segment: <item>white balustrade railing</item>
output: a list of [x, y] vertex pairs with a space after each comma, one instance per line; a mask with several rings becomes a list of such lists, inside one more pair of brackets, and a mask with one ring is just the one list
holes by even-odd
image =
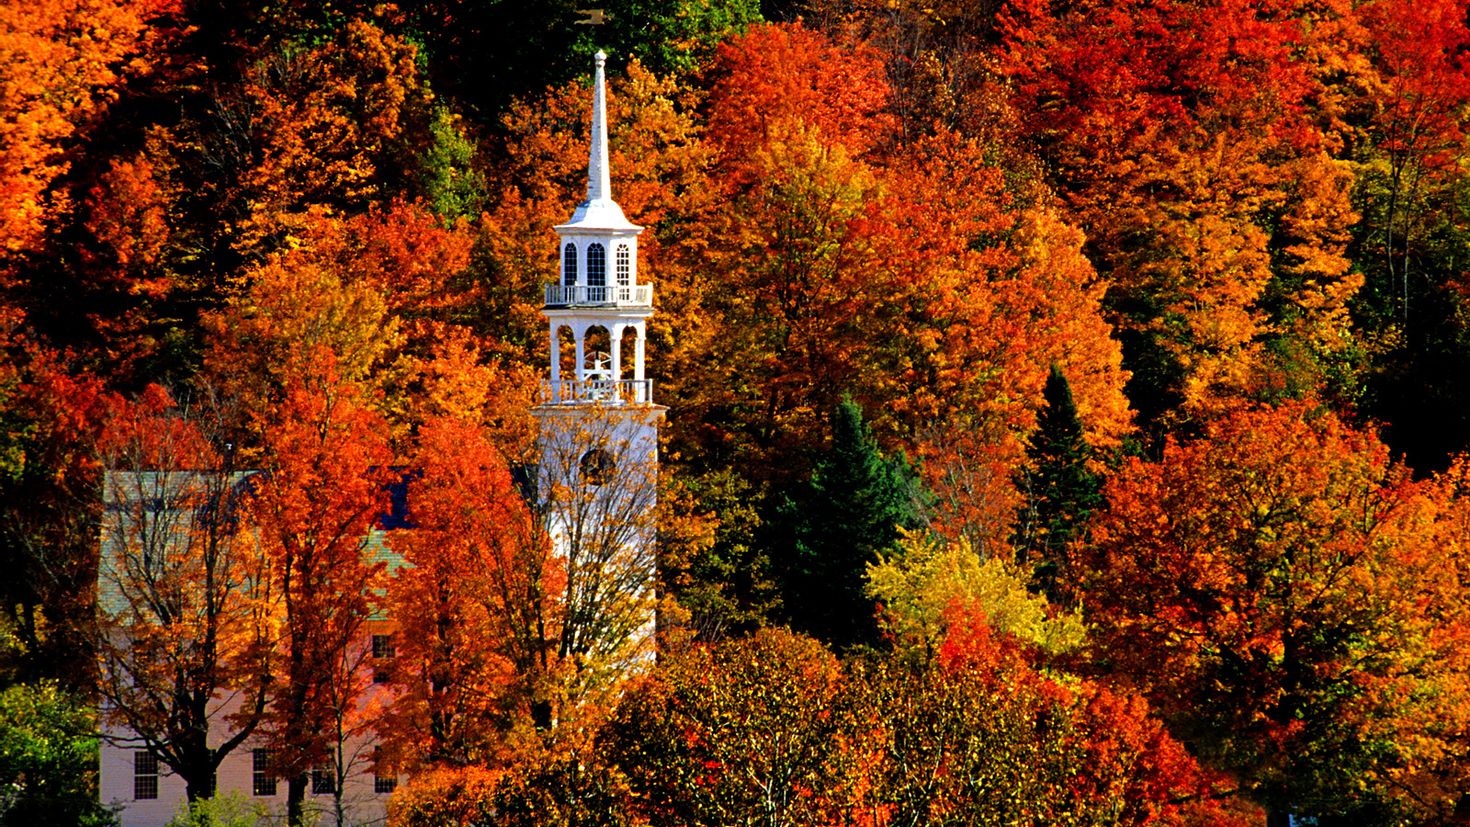
[[550, 306], [603, 305], [626, 306], [650, 306], [652, 301], [652, 286], [646, 284], [601, 286], [549, 284], [545, 286], [545, 305]]
[[564, 380], [543, 382], [542, 395], [544, 404], [599, 403], [609, 405], [638, 404], [650, 404], [652, 400], [652, 380], [617, 380], [590, 379], [586, 380]]

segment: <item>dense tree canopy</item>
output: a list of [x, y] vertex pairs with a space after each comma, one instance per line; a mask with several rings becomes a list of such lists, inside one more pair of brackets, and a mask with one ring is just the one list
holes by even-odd
[[53, 682], [12, 685], [0, 693], [0, 776], [7, 788], [4, 813], [0, 813], [0, 825], [64, 823], [90, 827], [103, 827], [114, 823], [113, 814], [99, 801], [93, 786], [97, 761], [96, 718], [82, 699], [59, 689]]
[[[412, 776], [393, 806], [395, 823], [750, 823], [1233, 823], [1311, 815], [1325, 824], [1447, 823], [1470, 810], [1466, 659], [1470, 531], [1470, 231], [1467, 227], [1470, 37], [1465, 0], [1076, 0], [621, 0], [592, 13], [569, 1], [39, 0], [0, 7], [0, 566], [0, 686], [17, 717], [75, 724], [70, 698], [99, 699], [203, 799], [221, 759], [251, 737], [275, 747], [297, 825], [305, 819], [307, 775], [350, 730], [382, 742], [374, 768]], [[655, 288], [646, 349], [663, 425], [659, 450], [589, 485], [580, 459], [530, 416], [550, 354], [540, 286], [558, 276], [554, 230], [585, 195], [591, 54], [606, 49], [613, 195], [639, 226], [639, 278]], [[362, 705], [365, 636], [398, 624], [394, 679]], [[52, 733], [21, 751], [54, 775], [90, 746]], [[202, 738], [226, 686], [249, 702]], [[569, 530], [548, 519], [551, 501], [578, 516]]]
[[1461, 737], [1467, 619], [1460, 591], [1466, 576], [1455, 544], [1442, 544], [1435, 493], [1390, 463], [1382, 443], [1339, 422], [1333, 415], [1296, 404], [1275, 409], [1238, 411], [1211, 424], [1200, 439], [1168, 443], [1159, 462], [1130, 461], [1110, 482], [1095, 542], [1080, 561], [1087, 571], [1084, 598], [1108, 663], [1140, 684], [1202, 747], [1242, 774], [1264, 800], [1281, 810], [1364, 821], [1451, 811], [1458, 801], [1438, 788], [1441, 756]]

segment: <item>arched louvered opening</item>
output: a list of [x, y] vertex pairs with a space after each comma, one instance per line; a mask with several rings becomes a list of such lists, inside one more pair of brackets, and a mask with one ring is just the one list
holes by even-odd
[[588, 328], [584, 336], [584, 356], [583, 377], [588, 381], [605, 381], [611, 379], [610, 338], [608, 330], [604, 327], [597, 325]]
[[570, 243], [565, 245], [563, 254], [562, 281], [563, 286], [571, 286], [577, 284], [577, 267], [578, 261], [577, 250], [574, 244]]
[[591, 287], [606, 287], [606, 251], [602, 244], [594, 242], [587, 247], [587, 284]]

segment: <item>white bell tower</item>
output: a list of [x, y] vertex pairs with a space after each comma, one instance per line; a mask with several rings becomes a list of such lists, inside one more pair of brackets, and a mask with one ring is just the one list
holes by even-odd
[[[637, 239], [643, 228], [628, 222], [620, 206], [612, 199], [608, 158], [604, 82], [605, 53], [597, 52], [586, 200], [577, 206], [569, 221], [555, 228], [560, 238], [560, 279], [546, 287], [544, 313], [550, 322], [551, 346], [550, 384], [546, 401], [553, 404], [574, 404], [590, 401], [651, 405], [651, 386], [644, 373], [644, 348], [647, 318], [651, 315], [652, 286], [638, 284]], [[574, 375], [563, 376], [560, 328], [570, 328], [575, 350]], [[589, 333], [595, 333], [610, 346], [607, 351], [589, 349]], [[624, 334], [631, 329], [636, 335], [633, 354], [622, 353]], [[624, 368], [631, 355], [631, 374]]]
[[[655, 589], [654, 520], [656, 501], [658, 429], [667, 408], [653, 403], [652, 382], [645, 374], [646, 321], [652, 313], [652, 286], [638, 283], [637, 239], [643, 228], [629, 222], [611, 194], [606, 117], [604, 52], [597, 52], [586, 195], [567, 222], [558, 226], [559, 279], [545, 287], [545, 307], [550, 339], [550, 375], [534, 412], [539, 426], [538, 497], [556, 553], [567, 565], [567, 617], [596, 618], [588, 626], [595, 631], [562, 655], [594, 655], [632, 664], [646, 662], [652, 651]], [[563, 336], [571, 338], [570, 354], [563, 347]]]

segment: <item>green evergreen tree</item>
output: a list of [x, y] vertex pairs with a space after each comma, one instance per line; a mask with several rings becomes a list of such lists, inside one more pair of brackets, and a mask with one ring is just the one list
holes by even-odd
[[1043, 391], [1044, 405], [1038, 416], [1038, 425], [1028, 449], [1029, 468], [1022, 487], [1030, 496], [1018, 523], [1020, 528], [1016, 544], [1019, 562], [1033, 566], [1033, 585], [1055, 602], [1067, 602], [1070, 574], [1066, 569], [1067, 550], [1093, 512], [1101, 505], [1101, 478], [1088, 467], [1093, 451], [1083, 438], [1083, 427], [1075, 406], [1068, 381], [1058, 366], [1053, 365]]
[[621, 72], [628, 59], [635, 58], [657, 74], [694, 74], [705, 67], [719, 42], [761, 21], [759, 0], [615, 0], [593, 3], [570, 0], [421, 0], [406, 6], [407, 28], [421, 40], [433, 88], [459, 104], [460, 111], [490, 130], [512, 100], [535, 98], [549, 88], [590, 74], [592, 54], [601, 49], [611, 58], [610, 72]]
[[866, 566], [896, 544], [900, 528], [915, 529], [923, 526], [923, 494], [915, 472], [905, 456], [884, 458], [863, 418], [861, 407], [846, 397], [833, 412], [831, 446], [818, 463], [800, 501], [791, 506], [795, 545], [790, 564], [787, 605], [794, 626], [838, 648], [877, 641], [873, 601], [864, 594]]
[[476, 166], [477, 149], [474, 141], [466, 135], [459, 118], [446, 107], [441, 106], [436, 109], [429, 127], [431, 141], [419, 162], [420, 186], [431, 209], [449, 224], [460, 218], [476, 219], [485, 201], [487, 185], [484, 174]]
[[576, 47], [587, 57], [599, 48], [609, 49], [610, 54], [624, 54], [636, 57], [656, 73], [690, 74], [700, 71], [707, 63], [719, 42], [762, 20], [759, 0], [622, 0], [604, 5], [607, 14], [604, 27], [584, 27]]

